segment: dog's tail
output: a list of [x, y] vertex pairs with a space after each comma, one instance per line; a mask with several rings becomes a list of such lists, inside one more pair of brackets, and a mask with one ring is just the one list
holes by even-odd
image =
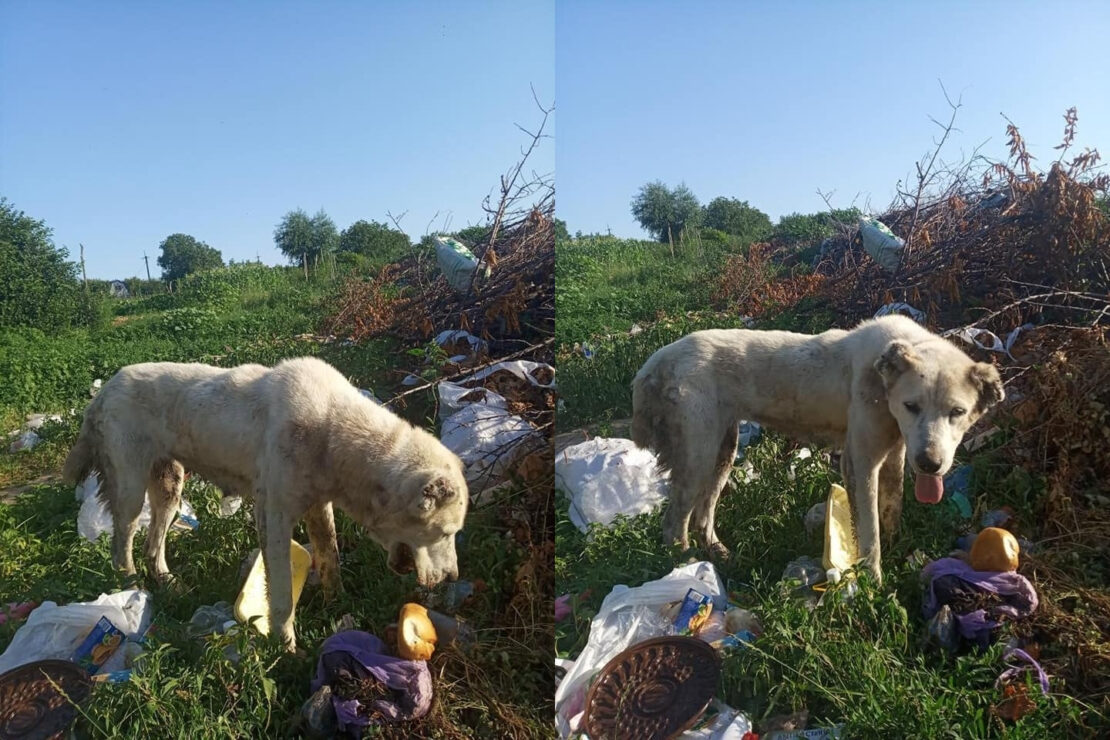
[[633, 381], [633, 416], [630, 428], [632, 439], [638, 446], [655, 452], [661, 468], [670, 469], [670, 454], [669, 435], [667, 431], [668, 419], [673, 411], [667, 408], [670, 405], [666, 398], [665, 383], [661, 377], [659, 358], [653, 355], [637, 374]]
[[86, 410], [78, 438], [74, 446], [68, 454], [62, 469], [62, 480], [68, 484], [76, 484], [85, 479], [91, 471], [97, 467], [97, 433], [95, 429], [95, 420], [99, 406], [100, 395], [92, 401]]

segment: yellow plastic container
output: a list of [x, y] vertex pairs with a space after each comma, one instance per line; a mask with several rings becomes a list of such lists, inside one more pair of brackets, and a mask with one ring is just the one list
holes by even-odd
[[854, 565], [859, 558], [858, 547], [853, 530], [847, 492], [841, 485], [833, 484], [830, 490], [826, 510], [825, 543], [823, 563], [826, 570], [835, 569], [842, 572]]
[[[235, 603], [234, 609], [236, 618], [244, 623], [257, 616], [254, 625], [262, 635], [268, 635], [270, 630], [269, 617], [269, 604], [267, 596], [267, 584], [264, 563], [260, 551], [256, 556], [244, 585]], [[292, 603], [295, 609], [311, 567], [312, 557], [306, 548], [291, 540]]]

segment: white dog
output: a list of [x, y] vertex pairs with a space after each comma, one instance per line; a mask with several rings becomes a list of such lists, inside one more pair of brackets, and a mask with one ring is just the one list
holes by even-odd
[[179, 505], [185, 468], [212, 482], [226, 494], [251, 497], [269, 587], [270, 621], [291, 650], [294, 646], [290, 543], [295, 525], [303, 516], [327, 596], [341, 589], [332, 503], [351, 514], [389, 553], [389, 566], [400, 574], [415, 569], [420, 585], [429, 586], [458, 575], [454, 539], [464, 522], [469, 498], [461, 461], [434, 437], [362, 396], [338, 371], [316, 358], [286, 360], [271, 369], [256, 364], [224, 369], [198, 364], [152, 363], [126, 366], [104, 385], [86, 411], [80, 435], [65, 463], [63, 477], [73, 483], [95, 468], [103, 475], [100, 494], [109, 505], [114, 520], [113, 563], [133, 575], [132, 542], [145, 494], [150, 498], [152, 519], [144, 550], [149, 571], [162, 581], [170, 576], [165, 557], [165, 535]]
[[970, 425], [1005, 396], [1001, 379], [993, 365], [975, 362], [955, 346], [901, 315], [865, 321], [851, 331], [831, 330], [814, 336], [782, 331], [712, 330], [695, 332], [654, 352], [633, 380], [633, 440], [657, 453], [662, 465], [671, 470], [670, 504], [664, 518], [664, 536], [687, 548], [690, 519], [704, 537], [703, 545], [723, 557], [728, 552], [718, 539], [714, 523], [715, 508], [736, 456], [739, 420], [751, 420], [793, 436], [842, 449], [841, 468], [849, 498], [860, 553], [877, 579], [881, 580], [879, 526], [881, 520], [885, 536], [891, 537], [901, 518], [903, 471], [907, 448], [916, 479], [916, 498], [923, 503], [938, 503], [943, 495], [942, 477], [950, 469], [957, 446]]

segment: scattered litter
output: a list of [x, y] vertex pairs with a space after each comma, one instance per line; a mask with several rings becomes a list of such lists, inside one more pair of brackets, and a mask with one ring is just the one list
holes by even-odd
[[873, 317], [878, 318], [883, 316], [899, 314], [907, 316], [911, 318], [920, 324], [924, 324], [926, 319], [926, 313], [920, 310], [907, 303], [901, 302], [893, 302], [886, 304], [879, 308]]
[[301, 710], [302, 720], [307, 730], [306, 735], [314, 740], [329, 740], [338, 734], [337, 717], [331, 687], [325, 683], [306, 701]]
[[744, 420], [739, 422], [739, 435], [737, 453], [735, 459], [737, 463], [744, 459], [746, 448], [757, 441], [762, 436], [762, 428], [759, 423]]
[[381, 639], [369, 633], [352, 630], [331, 635], [321, 646], [316, 675], [311, 685], [314, 694], [324, 686], [330, 686], [339, 731], [360, 735], [363, 728], [373, 725], [406, 721], [420, 718], [430, 710], [433, 696], [432, 680], [426, 662], [406, 660], [388, 655]]
[[[92, 474], [76, 487], [75, 495], [82, 504], [78, 513], [77, 528], [79, 535], [91, 542], [95, 542], [101, 534], [113, 532], [113, 519], [108, 503], [96, 495], [99, 488], [99, 480]], [[181, 531], [193, 531], [200, 525], [192, 505], [182, 497], [177, 515], [171, 527]], [[145, 495], [136, 527], [141, 530], [147, 528], [150, 524], [152, 516], [149, 500]]]
[[643, 328], [638, 324], [634, 323], [629, 331], [629, 336], [635, 336], [643, 332]]
[[572, 594], [565, 594], [556, 598], [554, 604], [554, 616], [556, 622], [561, 622], [573, 613], [569, 603]]
[[1009, 572], [978, 572], [969, 564], [954, 558], [941, 558], [925, 566], [921, 574], [927, 583], [923, 608], [923, 617], [930, 619], [946, 604], [952, 607], [961, 637], [984, 647], [989, 644], [993, 630], [1004, 620], [1019, 620], [1034, 612], [1038, 604], [1037, 594], [1031, 583], [1020, 574]]
[[[244, 623], [251, 623], [263, 635], [268, 635], [270, 631], [266, 573], [261, 553], [257, 553], [243, 587], [235, 603], [234, 612], [237, 619]], [[295, 608], [307, 579], [312, 560], [309, 551], [295, 541], [290, 541], [290, 554], [292, 574], [292, 606]]]
[[802, 556], [789, 562], [782, 573], [781, 581], [796, 582], [796, 585], [803, 587], [810, 586], [824, 582], [826, 578], [826, 570], [817, 560], [808, 556]]
[[551, 389], [555, 388], [554, 377], [554, 368], [548, 364], [522, 360], [499, 362], [487, 368], [481, 370], [459, 381], [462, 384], [479, 382], [500, 372], [508, 372], [520, 379], [538, 387]]
[[580, 346], [580, 350], [584, 358], [588, 360], [592, 360], [595, 355], [595, 351], [589, 343], [583, 342]]
[[26, 618], [39, 604], [34, 601], [21, 602], [23, 603], [14, 602], [8, 603], [6, 607], [0, 608], [0, 625], [7, 623], [9, 621], [20, 621]]
[[472, 279], [476, 271], [481, 273], [484, 278], [488, 278], [491, 272], [490, 264], [480, 263], [471, 250], [461, 242], [452, 237], [435, 236], [437, 259], [440, 271], [443, 273], [452, 289], [461, 294], [467, 293], [470, 289]]
[[[103, 594], [95, 601], [60, 606], [48, 600], [32, 611], [23, 625], [18, 629], [4, 653], [0, 657], [0, 674], [24, 664], [40, 660], [55, 659], [77, 661], [83, 657], [99, 671], [111, 672], [126, 668], [126, 661], [134, 657], [134, 651], [117, 650], [125, 641], [140, 642], [150, 624], [152, 613], [149, 594], [141, 590], [128, 590], [110, 594]], [[100, 642], [83, 645], [103, 619], [107, 622], [99, 627]]]
[[578, 729], [585, 709], [586, 691], [591, 678], [616, 655], [631, 646], [651, 638], [672, 634], [673, 624], [663, 616], [662, 611], [671, 604], [682, 601], [690, 589], [710, 597], [715, 609], [725, 609], [728, 603], [724, 586], [711, 563], [702, 561], [678, 568], [662, 578], [633, 588], [617, 584], [606, 597], [592, 621], [587, 645], [556, 689], [556, 721], [560, 736], [565, 738]]
[[436, 335], [434, 340], [438, 346], [456, 348], [464, 344], [472, 354], [478, 354], [484, 352], [488, 349], [488, 343], [484, 340], [464, 330], [445, 330]]
[[832, 727], [826, 728], [816, 728], [804, 730], [784, 731], [778, 731], [770, 733], [760, 737], [766, 740], [828, 740], [840, 738], [843, 730], [843, 724], [839, 724]]
[[74, 663], [62, 660], [43, 660], [25, 664], [0, 676], [0, 733], [6, 740], [73, 737], [71, 727], [91, 694], [91, 682], [88, 674]]
[[[1003, 654], [1002, 658], [1008, 667], [999, 677], [996, 682], [997, 687], [1017, 678], [1027, 672], [1034, 672], [1038, 680], [1042, 693], [1048, 695], [1050, 687], [1047, 675], [1038, 662], [1026, 651], [1016, 647], [1009, 647]], [[1025, 664], [1014, 664], [1013, 659], [1020, 661]]]
[[441, 440], [445, 446], [460, 457], [464, 464], [466, 477], [472, 497], [498, 481], [527, 447], [523, 442], [540, 437], [535, 427], [521, 417], [511, 414], [507, 410], [483, 404], [468, 404], [442, 422]]
[[49, 415], [44, 413], [30, 414], [26, 418], [25, 428], [32, 431], [38, 431], [48, 421], [57, 423], [64, 421], [60, 415]]
[[212, 605], [205, 605], [197, 608], [186, 627], [187, 634], [192, 637], [200, 637], [211, 634], [221, 634], [229, 632], [238, 624], [235, 619], [233, 607], [229, 602], [219, 601]]
[[679, 740], [743, 740], [752, 730], [751, 720], [743, 712], [715, 699], [695, 725], [679, 736]]
[[453, 644], [464, 645], [472, 644], [476, 638], [476, 634], [473, 628], [465, 622], [457, 618], [429, 609], [427, 615], [435, 630], [438, 640], [437, 645], [449, 645]]
[[401, 382], [404, 386], [415, 386], [421, 383], [421, 379], [417, 376], [410, 373], [406, 375]]
[[437, 392], [439, 399], [439, 413], [441, 418], [446, 418], [459, 411], [466, 406], [473, 404], [479, 404], [501, 409], [507, 409], [507, 400], [499, 394], [483, 387], [471, 388], [449, 381], [442, 381], [437, 386]]
[[1004, 527], [1014, 518], [1015, 514], [1014, 510], [1008, 506], [1003, 507], [986, 512], [981, 518], [980, 523], [982, 527]]
[[238, 496], [228, 496], [224, 495], [221, 499], [218, 511], [218, 515], [222, 518], [228, 518], [235, 515], [240, 509], [243, 503], [243, 499]]
[[655, 454], [637, 446], [632, 440], [617, 438], [596, 438], [567, 448], [556, 456], [555, 467], [556, 487], [565, 492], [570, 500], [569, 517], [580, 531], [586, 532], [592, 522], [607, 526], [619, 515], [634, 516], [654, 511], [666, 498], [667, 475], [659, 469]]
[[861, 217], [859, 223], [860, 232], [865, 250], [884, 271], [893, 272], [897, 269], [900, 263], [905, 242], [894, 234], [885, 224], [873, 218]]
[[949, 605], [944, 603], [939, 609], [927, 622], [925, 628], [925, 646], [935, 645], [950, 653], [955, 652], [959, 645], [960, 636], [958, 632], [955, 617]]
[[12, 454], [20, 451], [30, 451], [42, 441], [36, 431], [28, 430], [21, 433], [17, 439], [10, 445], [9, 449]]
[[90, 389], [90, 397], [95, 396], [98, 391], [102, 388], [103, 382], [101, 379], [95, 379], [92, 383]]
[[1001, 340], [998, 336], [988, 330], [970, 326], [960, 327], [943, 332], [940, 336], [947, 337], [953, 336], [984, 350], [1004, 354], [1013, 359], [1011, 351], [1021, 333], [1035, 328], [1034, 324], [1028, 323], [1019, 326], [1010, 331], [1005, 341]]
[[470, 581], [464, 579], [450, 582], [446, 587], [444, 593], [444, 608], [451, 612], [457, 611], [476, 591], [476, 585]]
[[970, 488], [971, 475], [973, 470], [970, 465], [963, 465], [950, 472], [943, 480], [944, 495], [957, 510], [961, 517], [965, 519], [970, 519], [972, 515], [972, 508], [968, 495]]
[[807, 447], [799, 447], [792, 455], [794, 462], [791, 463], [787, 471], [787, 479], [793, 483], [796, 479], [796, 469], [799, 462], [805, 460], [812, 458], [813, 454], [811, 449]]
[[807, 534], [811, 537], [822, 529], [825, 525], [827, 502], [823, 501], [815, 504], [808, 510], [804, 518], [804, 524]]

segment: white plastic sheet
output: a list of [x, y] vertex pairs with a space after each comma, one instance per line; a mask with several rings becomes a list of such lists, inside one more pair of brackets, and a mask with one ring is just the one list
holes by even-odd
[[546, 388], [554, 388], [556, 383], [542, 383], [531, 374], [538, 369], [551, 368], [548, 364], [522, 360], [500, 362], [471, 375], [458, 382], [465, 384], [479, 381], [499, 371], [506, 370], [537, 387]]
[[[141, 590], [127, 590], [108, 595], [104, 593], [94, 602], [76, 603], [59, 606], [53, 601], [44, 602], [30, 614], [26, 622], [21, 626], [0, 658], [0, 674], [24, 664], [40, 660], [53, 659], [71, 660], [78, 646], [101, 617], [106, 617], [131, 641], [139, 641], [150, 625], [152, 614], [149, 593]], [[114, 661], [126, 658], [121, 648], [102, 668], [101, 672], [108, 673], [117, 668]]]
[[437, 386], [437, 391], [439, 398], [439, 413], [442, 418], [446, 418], [459, 411], [466, 406], [473, 404], [480, 404], [495, 408], [507, 409], [507, 400], [493, 391], [481, 387], [471, 388], [449, 381], [442, 381]]
[[727, 597], [723, 583], [711, 563], [702, 561], [678, 568], [662, 578], [633, 588], [617, 584], [607, 596], [591, 623], [588, 643], [557, 688], [555, 696], [556, 724], [560, 737], [565, 738], [578, 729], [585, 703], [585, 694], [592, 678], [615, 655], [632, 645], [653, 637], [669, 634], [671, 626], [659, 612], [668, 604], [681, 601], [691, 587], [712, 598], [716, 609], [726, 609]]
[[[75, 487], [75, 498], [82, 503], [78, 515], [77, 528], [80, 535], [91, 542], [95, 542], [102, 533], [113, 533], [113, 519], [107, 503], [96, 495], [99, 488], [99, 481], [95, 471]], [[147, 528], [151, 521], [151, 512], [149, 500], [145, 495], [137, 526], [139, 530]], [[191, 525], [196, 521], [195, 511], [189, 502], [182, 498], [178, 514]]]
[[511, 414], [505, 409], [485, 404], [468, 404], [442, 422], [441, 440], [445, 446], [461, 458], [464, 464], [465, 474], [472, 495], [476, 495], [495, 482], [515, 460], [523, 442], [539, 436], [538, 430], [523, 418]]
[[609, 525], [617, 515], [635, 516], [655, 510], [666, 498], [667, 475], [659, 469], [654, 453], [639, 447], [631, 440], [615, 438], [596, 438], [567, 448], [556, 456], [555, 466], [556, 485], [570, 497], [570, 519], [581, 531], [586, 532], [590, 523]]
[[920, 324], [924, 324], [927, 315], [922, 311], [907, 303], [901, 302], [888, 303], [879, 308], [874, 315], [875, 319], [883, 316], [899, 314], [908, 316]]

